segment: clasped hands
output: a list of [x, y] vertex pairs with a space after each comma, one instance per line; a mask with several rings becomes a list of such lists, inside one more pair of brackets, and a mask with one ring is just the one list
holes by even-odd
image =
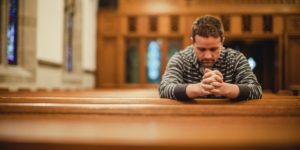
[[194, 84], [189, 84], [187, 87], [187, 96], [191, 98], [193, 98], [210, 95], [221, 96], [227, 97], [230, 98], [234, 98], [238, 96], [239, 90], [237, 86], [237, 85], [226, 83], [223, 80], [223, 76], [221, 72], [217, 70], [211, 70], [207, 68], [204, 71], [204, 73], [202, 81], [198, 83]]
[[203, 77], [202, 81], [198, 84], [199, 88], [200, 96], [204, 96], [214, 94], [212, 95], [220, 96], [224, 96], [226, 95], [226, 91], [225, 84], [223, 81], [223, 76], [221, 72], [217, 70], [211, 70], [207, 68], [205, 68]]

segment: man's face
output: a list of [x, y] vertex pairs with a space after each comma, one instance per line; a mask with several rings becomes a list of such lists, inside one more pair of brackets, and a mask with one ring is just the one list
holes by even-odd
[[211, 68], [220, 56], [223, 42], [220, 37], [214, 37], [210, 36], [208, 37], [204, 37], [197, 35], [195, 37], [195, 42], [193, 43], [194, 51], [195, 54], [198, 59], [201, 63], [204, 68]]

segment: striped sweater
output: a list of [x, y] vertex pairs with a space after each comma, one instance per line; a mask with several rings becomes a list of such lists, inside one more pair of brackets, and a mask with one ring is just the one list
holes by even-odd
[[[186, 88], [188, 84], [200, 83], [204, 74], [201, 65], [193, 51], [193, 46], [188, 46], [185, 50], [175, 53], [169, 61], [166, 69], [161, 81], [159, 89], [159, 93], [161, 98], [177, 99], [189, 99], [186, 93]], [[220, 56], [212, 68], [214, 70], [219, 70], [223, 75], [223, 81], [227, 83], [236, 84], [239, 88], [240, 92], [237, 99], [241, 100], [252, 99], [260, 99], [262, 96], [262, 89], [255, 75], [250, 68], [249, 64], [246, 58], [243, 54], [238, 51], [228, 48], [222, 48]], [[202, 97], [217, 97], [212, 95]]]

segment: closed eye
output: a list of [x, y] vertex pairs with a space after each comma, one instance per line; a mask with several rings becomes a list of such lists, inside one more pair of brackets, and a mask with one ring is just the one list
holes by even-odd
[[219, 47], [216, 47], [208, 49], [213, 52], [219, 49], [217, 48]]

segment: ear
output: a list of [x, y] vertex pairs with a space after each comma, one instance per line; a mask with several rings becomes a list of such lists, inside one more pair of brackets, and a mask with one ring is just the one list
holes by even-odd
[[223, 46], [225, 39], [225, 35], [222, 39], [221, 43], [222, 43]]
[[193, 37], [191, 35], [190, 39], [193, 44]]

